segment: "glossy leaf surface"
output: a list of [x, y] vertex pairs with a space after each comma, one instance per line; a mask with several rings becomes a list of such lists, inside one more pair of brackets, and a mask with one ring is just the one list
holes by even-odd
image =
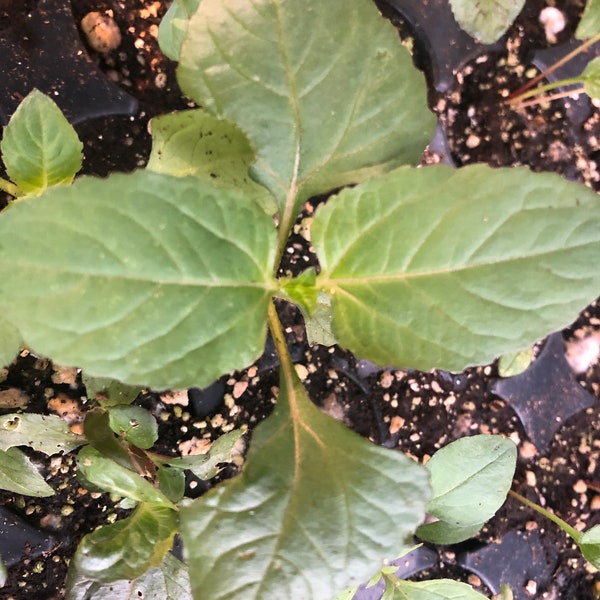
[[341, 589], [368, 577], [384, 558], [398, 553], [406, 539], [422, 519], [429, 489], [425, 470], [403, 455], [373, 445], [324, 414], [311, 403], [290, 364], [284, 368], [276, 411], [256, 429], [242, 474], [220, 486], [181, 510], [181, 525], [195, 598], [255, 600], [266, 598], [299, 598], [329, 600]]
[[18, 107], [5, 130], [0, 146], [3, 161], [9, 176], [25, 194], [37, 194], [51, 186], [70, 183], [81, 167], [83, 146], [74, 130], [53, 101], [38, 90], [33, 90]]
[[84, 537], [78, 547], [71, 566], [76, 576], [102, 582], [109, 582], [124, 579], [134, 579], [143, 575], [148, 569], [160, 565], [165, 555], [171, 547], [177, 526], [177, 514], [175, 510], [163, 506], [144, 504], [140, 504], [130, 516], [115, 523], [103, 526]]
[[460, 26], [473, 37], [484, 44], [492, 44], [505, 33], [519, 14], [525, 4], [525, 0], [482, 0], [475, 2], [471, 0], [449, 0], [455, 17]]
[[258, 155], [253, 175], [274, 194], [285, 223], [297, 214], [302, 201], [310, 196], [365, 179], [399, 165], [416, 163], [433, 132], [435, 121], [426, 106], [425, 83], [422, 74], [414, 68], [409, 53], [399, 42], [396, 30], [382, 17], [370, 0], [305, 0], [301, 2], [294, 0], [203, 0], [191, 20], [181, 49], [178, 79], [185, 93], [206, 109], [237, 123], [249, 138]]
[[236, 125], [199, 109], [159, 116], [151, 121], [153, 142], [152, 149], [148, 164], [148, 169], [178, 176], [193, 175], [220, 189], [232, 189], [255, 201], [269, 214], [273, 214], [277, 211], [274, 199], [268, 190], [251, 179], [248, 171], [255, 159], [255, 152], [251, 147], [246, 137]]
[[53, 496], [54, 490], [46, 483], [36, 467], [32, 464], [27, 456], [18, 448], [13, 447], [5, 451], [0, 449], [0, 489], [30, 496], [41, 497]]
[[77, 456], [77, 464], [87, 481], [103, 490], [150, 505], [160, 505], [168, 507], [173, 506], [169, 499], [158, 489], [140, 475], [103, 456], [95, 448], [88, 446], [80, 451]]
[[30, 347], [62, 364], [82, 366], [92, 374], [159, 388], [208, 385], [224, 372], [249, 365], [264, 348], [266, 311], [274, 284], [271, 274], [275, 245], [275, 234], [271, 218], [249, 200], [208, 186], [194, 178], [180, 178], [144, 171], [126, 175], [116, 174], [105, 180], [82, 178], [68, 188], [49, 189], [43, 197], [25, 200], [12, 207], [0, 221], [0, 302]]
[[28, 446], [49, 456], [62, 451], [68, 452], [86, 443], [86, 439], [82, 436], [74, 434], [63, 419], [55, 415], [45, 415], [30, 413], [21, 413], [17, 414], [7, 414], [0, 417], [0, 449], [5, 450], [17, 446]]
[[551, 174], [533, 173], [523, 168], [491, 169], [481, 164], [454, 170], [441, 165], [419, 169], [404, 168], [340, 193], [316, 212], [311, 230], [311, 241], [316, 250], [322, 269], [316, 283], [332, 297], [333, 332], [339, 343], [359, 356], [381, 365], [459, 371], [469, 365], [490, 363], [498, 355], [526, 348], [542, 337], [569, 324], [583, 308], [597, 297], [600, 287], [600, 273], [595, 264], [600, 251], [600, 202], [595, 192]]

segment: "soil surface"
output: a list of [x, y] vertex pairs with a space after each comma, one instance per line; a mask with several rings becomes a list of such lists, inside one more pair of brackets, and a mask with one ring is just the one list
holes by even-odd
[[[519, 379], [501, 379], [497, 363], [458, 373], [379, 369], [340, 348], [309, 347], [300, 314], [292, 306], [279, 305], [293, 357], [311, 397], [322, 408], [374, 443], [403, 451], [421, 461], [460, 436], [497, 432], [511, 437], [519, 446], [519, 460], [513, 489], [552, 510], [578, 529], [600, 523], [600, 428], [598, 342], [600, 338], [600, 306], [593, 304], [566, 330], [537, 345], [534, 365]], [[586, 98], [518, 109], [508, 108], [503, 98], [534, 74], [547, 57], [571, 37], [584, 2], [569, 0], [560, 3], [569, 23], [555, 43], [550, 43], [537, 19], [545, 1], [531, 0], [507, 36], [492, 48], [470, 47], [464, 62], [452, 56], [458, 70], [442, 91], [426, 37], [430, 29], [416, 26], [397, 11], [401, 3], [379, 1], [380, 8], [403, 32], [415, 36], [415, 58], [429, 80], [431, 108], [438, 114], [446, 139], [424, 153], [424, 163], [448, 161], [458, 166], [481, 161], [497, 166], [524, 164], [541, 171], [556, 171], [598, 189], [598, 111]], [[109, 114], [79, 119], [75, 126], [84, 143], [84, 172], [102, 176], [115, 171], [129, 171], [144, 165], [151, 149], [147, 123], [153, 116], [192, 106], [177, 88], [174, 65], [161, 54], [156, 39], [157, 27], [169, 3], [150, 0], [72, 0], [74, 24], [92, 10], [112, 15], [123, 37], [117, 48], [101, 55], [83, 39], [90, 72], [99, 73], [137, 101], [137, 109], [128, 114]], [[545, 522], [511, 498], [475, 539], [454, 547], [425, 547], [405, 572], [416, 572], [416, 578], [459, 577], [489, 597], [506, 580], [513, 586], [514, 598], [589, 599], [599, 598], [600, 579], [571, 541], [550, 522]], [[13, 562], [1, 598], [60, 598], [68, 562], [83, 534], [124, 514], [105, 494], [91, 494], [76, 482], [71, 455], [51, 460], [31, 452], [58, 495], [41, 500], [0, 492], [0, 504], [41, 533], [40, 545], [30, 544], [27, 557]], [[226, 375], [209, 390], [192, 390], [173, 398], [149, 391], [137, 400], [159, 417], [161, 452], [175, 454], [204, 438], [208, 439], [245, 424], [252, 427], [271, 412], [278, 383], [276, 358], [268, 343], [263, 357], [247, 370]], [[23, 409], [34, 412], [54, 411], [78, 422], [89, 403], [77, 372], [64, 373], [48, 361], [24, 353], [5, 373], [2, 390], [20, 390]], [[46, 9], [48, 2], [0, 0], [0, 37], [27, 32], [32, 12]], [[296, 273], [317, 261], [299, 230], [291, 238], [282, 271]], [[191, 496], [200, 495], [216, 482], [187, 481]], [[313, 199], [305, 205], [303, 216], [310, 215], [322, 199]], [[218, 478], [234, 475], [238, 469], [231, 465]], [[445, 60], [438, 41], [436, 60]], [[457, 33], [449, 22], [447, 36]]]

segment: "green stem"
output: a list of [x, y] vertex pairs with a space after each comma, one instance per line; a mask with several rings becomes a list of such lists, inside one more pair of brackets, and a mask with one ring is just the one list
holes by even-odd
[[[540, 96], [546, 92], [553, 90], [560, 87], [582, 83], [582, 78], [579, 76], [549, 83], [529, 90], [521, 94], [510, 101], [510, 105], [522, 105], [523, 101], [529, 98]], [[569, 94], [574, 92], [570, 91]]]
[[570, 97], [577, 94], [585, 93], [585, 86], [580, 86], [579, 88], [575, 88], [568, 90], [538, 97], [520, 103], [518, 108], [524, 108], [528, 106], [532, 106], [544, 103], [548, 103], [554, 100], [567, 97]]
[[600, 32], [586, 41], [552, 65], [547, 69], [510, 94], [507, 98], [508, 104], [519, 104], [522, 99], [522, 95], [528, 90], [559, 68], [600, 40]]
[[16, 185], [9, 181], [5, 179], [0, 177], [0, 191], [4, 191], [14, 197], [20, 196], [21, 191]]
[[282, 372], [285, 373], [286, 368], [293, 364], [285, 338], [285, 335], [275, 307], [273, 299], [269, 304], [268, 311], [268, 320], [269, 326], [276, 350], [279, 356]]
[[512, 490], [509, 490], [509, 494], [524, 504], [550, 520], [560, 527], [564, 531], [577, 543], [579, 544], [581, 539], [582, 533], [578, 531], [571, 526], [559, 517], [545, 509], [536, 503], [529, 500], [523, 496]]

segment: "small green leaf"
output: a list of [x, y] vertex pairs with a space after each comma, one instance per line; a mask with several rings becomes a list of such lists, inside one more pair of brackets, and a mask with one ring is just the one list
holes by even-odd
[[502, 377], [511, 377], [519, 374], [525, 371], [531, 364], [533, 357], [533, 348], [529, 348], [524, 350], [502, 355], [499, 360], [498, 367], [498, 374]]
[[596, 99], [600, 98], [600, 57], [596, 57], [587, 64], [581, 76], [582, 81], [584, 85], [585, 93], [591, 98]]
[[272, 220], [254, 202], [226, 190], [217, 190], [192, 177], [178, 178], [145, 170], [127, 174], [115, 174], [106, 179], [81, 178], [68, 188], [53, 188], [40, 197], [17, 202], [0, 220], [0, 302], [5, 313], [21, 332], [26, 345], [64, 365], [79, 365], [90, 373], [161, 389], [208, 385], [223, 373], [249, 365], [263, 352], [266, 334], [265, 324], [268, 302], [277, 285], [272, 276], [276, 239]]
[[448, 579], [441, 579], [417, 582], [406, 581], [394, 578], [396, 580], [386, 582], [390, 588], [390, 592], [386, 589], [386, 593], [390, 593], [388, 596], [384, 595], [385, 600], [487, 600], [487, 598], [474, 590], [470, 585]]
[[171, 502], [176, 503], [180, 501], [183, 497], [185, 492], [185, 475], [182, 470], [173, 468], [159, 466], [156, 471], [160, 489]]
[[307, 339], [310, 344], [320, 344], [326, 346], [332, 346], [338, 343], [332, 329], [332, 325], [333, 313], [331, 299], [327, 294], [319, 290], [317, 296], [317, 306], [311, 314], [303, 313], [305, 323]]
[[158, 39], [161, 50], [167, 57], [174, 61], [179, 61], [179, 56], [182, 42], [187, 31], [189, 18], [197, 9], [200, 0], [174, 0], [160, 23]]
[[269, 215], [276, 213], [277, 209], [274, 199], [267, 189], [253, 181], [249, 174], [249, 169], [255, 159], [255, 153], [242, 131], [233, 123], [198, 109], [159, 116], [151, 121], [153, 142], [152, 149], [147, 168], [156, 172], [165, 173], [180, 177], [188, 175], [192, 175], [219, 189], [235, 190], [246, 197], [253, 200]]
[[592, 37], [600, 33], [600, 0], [587, 0], [584, 11], [575, 33], [575, 37], [580, 40], [584, 40]]
[[239, 430], [235, 430], [221, 436], [214, 441], [208, 452], [204, 454], [194, 455], [169, 460], [168, 464], [172, 467], [179, 469], [190, 470], [201, 479], [206, 480], [216, 476], [220, 470], [218, 466], [221, 463], [226, 463], [231, 462], [231, 456], [232, 450], [238, 439], [243, 435], [243, 431]]
[[130, 455], [123, 444], [116, 437], [113, 431], [110, 427], [110, 421], [108, 413], [105, 409], [99, 408], [94, 408], [87, 411], [84, 421], [84, 433], [90, 445], [106, 458], [109, 459], [130, 470], [134, 468]]
[[158, 438], [158, 425], [154, 416], [146, 409], [139, 406], [127, 405], [116, 405], [108, 408], [109, 421], [110, 427], [113, 431], [126, 440], [139, 448], [146, 449], [151, 447]]
[[495, 42], [506, 32], [523, 8], [526, 0], [482, 0], [475, 2], [471, 0], [450, 0], [450, 4], [455, 17], [461, 28], [483, 44], [491, 44]]
[[11, 363], [16, 357], [19, 352], [21, 344], [21, 336], [17, 329], [11, 324], [2, 318], [0, 318], [0, 366], [5, 366]]
[[438, 450], [426, 464], [426, 468], [430, 472], [433, 495], [426, 509], [429, 513], [449, 524], [462, 528], [479, 525], [492, 517], [505, 500], [514, 474], [517, 453], [515, 444], [510, 439], [491, 435], [478, 435], [459, 439]]
[[578, 542], [582, 553], [586, 560], [590, 562], [596, 569], [600, 569], [600, 525], [596, 525], [588, 530], [583, 532]]
[[130, 580], [142, 576], [148, 569], [160, 565], [165, 555], [172, 546], [173, 538], [177, 528], [177, 512], [167, 507], [142, 503], [135, 510], [132, 515], [113, 524], [102, 526], [84, 537], [78, 547], [70, 567], [73, 573], [70, 577], [75, 579], [84, 578], [105, 583], [126, 579]]
[[138, 386], [130, 386], [110, 378], [93, 377], [84, 372], [82, 375], [82, 382], [86, 388], [88, 398], [97, 400], [102, 406], [107, 407], [122, 404], [130, 404], [136, 399], [143, 389]]
[[104, 456], [91, 446], [87, 446], [80, 450], [77, 456], [77, 464], [86, 479], [94, 485], [106, 491], [144, 503], [151, 505], [160, 505], [173, 508], [171, 501], [158, 489], [138, 474], [120, 465]]
[[478, 533], [485, 523], [483, 522], [463, 527], [457, 526], [440, 520], [419, 526], [416, 532], [417, 537], [425, 541], [436, 544], [455, 544], [471, 538]]
[[120, 580], [106, 584], [101, 583], [76, 574], [74, 569], [70, 570], [66, 583], [67, 587], [65, 597], [71, 600], [139, 600], [144, 598], [150, 600], [192, 600], [190, 589], [189, 574], [186, 565], [179, 560], [171, 553], [167, 552], [160, 566], [152, 568], [139, 577], [133, 580]]
[[38, 497], [46, 497], [54, 495], [54, 491], [44, 480], [37, 469], [20, 449], [13, 447], [5, 451], [0, 449], [0, 489], [21, 494]]
[[86, 443], [85, 437], [73, 433], [63, 419], [55, 415], [45, 415], [30, 413], [20, 413], [18, 414], [8, 414], [0, 416], [0, 449], [5, 450], [17, 446], [28, 446], [49, 456], [61, 452], [68, 452]]
[[259, 0], [250, 4], [245, 0], [203, 0], [191, 20], [181, 49], [178, 79], [184, 92], [207, 110], [237, 123], [257, 150], [258, 159], [253, 169], [254, 178], [272, 191], [285, 224], [295, 218], [304, 199], [387, 171], [399, 165], [418, 161], [435, 128], [435, 120], [427, 108], [425, 83], [422, 73], [415, 69], [410, 55], [398, 39], [397, 31], [378, 12], [371, 0], [302, 0]]
[[402, 454], [375, 446], [324, 414], [312, 404], [297, 377], [288, 355], [285, 362], [277, 405], [273, 414], [256, 428], [242, 474], [181, 509], [181, 527], [194, 596], [214, 600], [255, 600], [269, 598], [305, 598], [329, 600], [341, 589], [370, 575], [385, 556], [394, 555], [423, 518], [429, 492], [425, 469]]
[[311, 239], [322, 267], [316, 284], [332, 297], [334, 335], [340, 344], [360, 356], [378, 364], [429, 370], [436, 367], [456, 373], [468, 365], [491, 363], [498, 355], [522, 349], [566, 325], [599, 294], [600, 274], [594, 259], [600, 255], [600, 201], [593, 191], [550, 173], [534, 173], [524, 168], [492, 169], [485, 165], [474, 165], [455, 170], [442, 165], [418, 169], [405, 168], [343, 191], [317, 210], [311, 228]]
[[65, 118], [60, 110], [52, 100], [39, 91], [34, 89], [21, 103], [15, 112], [4, 132], [4, 136], [0, 144], [3, 159], [8, 175], [25, 194], [38, 194], [49, 187], [61, 184], [69, 184], [81, 167], [83, 146], [73, 128]]
[[318, 301], [317, 297], [316, 278], [316, 271], [312, 267], [305, 270], [296, 277], [290, 278], [287, 277], [280, 280], [280, 292], [284, 298], [293, 302], [299, 306], [305, 314], [311, 314], [316, 310]]

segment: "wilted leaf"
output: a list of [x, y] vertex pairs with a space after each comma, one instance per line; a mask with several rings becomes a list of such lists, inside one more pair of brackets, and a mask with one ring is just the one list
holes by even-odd
[[255, 159], [255, 152], [251, 147], [246, 137], [235, 124], [198, 109], [159, 116], [152, 120], [152, 150], [147, 167], [154, 171], [179, 176], [193, 175], [217, 188], [234, 190], [255, 201], [267, 214], [274, 215], [277, 210], [274, 198], [266, 188], [256, 183], [250, 178], [249, 169]]
[[519, 14], [525, 4], [525, 0], [482, 0], [475, 2], [471, 0], [449, 0], [455, 17], [461, 28], [483, 44], [492, 44], [505, 33]]
[[37, 469], [23, 452], [17, 448], [13, 447], [5, 451], [0, 449], [0, 489], [21, 494], [38, 497], [45, 497], [54, 495], [54, 491], [44, 480]]
[[205, 386], [225, 372], [248, 365], [260, 355], [264, 347], [266, 311], [275, 283], [272, 276], [276, 237], [271, 218], [249, 200], [226, 191], [212, 188], [192, 177], [178, 178], [141, 170], [128, 175], [117, 174], [105, 179], [81, 178], [70, 187], [50, 189], [41, 197], [21, 201], [0, 218], [0, 302], [30, 347], [64, 365], [79, 365], [92, 374], [159, 388]]
[[130, 516], [109, 525], [105, 525], [84, 536], [77, 549], [70, 567], [73, 573], [70, 577], [76, 579], [83, 578], [105, 583], [126, 579], [134, 579], [143, 575], [148, 569], [160, 565], [173, 542], [173, 538], [177, 528], [177, 513], [173, 509], [163, 506], [141, 503]]
[[526, 168], [493, 169], [481, 164], [455, 170], [441, 165], [418, 169], [403, 168], [383, 177], [346, 190], [317, 210], [311, 229], [311, 238], [322, 268], [316, 283], [332, 297], [334, 334], [339, 343], [357, 355], [381, 365], [459, 371], [469, 365], [490, 363], [498, 355], [526, 348], [550, 332], [568, 325], [584, 307], [597, 297], [600, 286], [600, 271], [595, 264], [600, 252], [600, 202], [595, 192], [551, 174], [532, 173]]
[[0, 147], [8, 175], [25, 194], [37, 194], [51, 186], [70, 183], [81, 167], [83, 146], [75, 131], [52, 100], [39, 91], [34, 89], [21, 103], [15, 112], [4, 132]]
[[340, 589], [369, 577], [384, 557], [396, 554], [422, 518], [429, 491], [424, 469], [403, 455], [373, 445], [322, 413], [307, 397], [288, 356], [284, 361], [278, 404], [273, 414], [256, 429], [242, 475], [219, 486], [181, 510], [181, 526], [194, 597], [215, 600], [248, 600], [270, 598], [303, 598], [330, 600]]
[[424, 77], [414, 67], [408, 51], [400, 44], [396, 31], [389, 22], [381, 17], [371, 0], [303, 0], [260, 0], [250, 3], [245, 0], [203, 0], [191, 20], [181, 49], [178, 79], [185, 93], [206, 109], [237, 123], [249, 138], [259, 157], [252, 171], [258, 181], [271, 190], [276, 199], [284, 224], [295, 217], [303, 200], [313, 195], [362, 180], [402, 164], [417, 162], [435, 127], [435, 120], [427, 108]]
[[87, 442], [85, 437], [73, 433], [63, 419], [54, 415], [45, 415], [30, 413], [19, 413], [17, 414], [8, 414], [0, 416], [0, 449], [5, 450], [17, 446], [28, 446], [49, 456], [61, 452], [68, 452]]

